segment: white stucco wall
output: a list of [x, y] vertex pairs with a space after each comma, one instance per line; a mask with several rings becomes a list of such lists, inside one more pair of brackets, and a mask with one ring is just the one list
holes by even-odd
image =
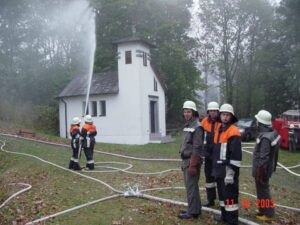
[[[122, 106], [120, 102], [119, 95], [115, 94], [116, 95], [90, 96], [89, 101], [98, 101], [98, 115], [99, 113], [99, 101], [102, 100], [106, 101], [106, 116], [101, 116], [93, 117], [93, 121], [97, 128], [98, 134], [96, 137], [96, 142], [112, 143], [135, 144], [143, 144], [140, 139], [140, 135], [135, 131], [138, 123], [128, 123], [128, 118], [125, 114], [127, 110]], [[73, 117], [78, 116], [82, 117], [82, 125], [83, 121], [82, 115], [83, 113], [83, 109], [82, 105], [85, 100], [85, 97], [75, 97], [73, 98], [68, 98], [64, 99], [67, 104], [68, 109], [67, 114], [67, 131], [69, 137], [69, 129]], [[60, 136], [65, 137], [64, 105], [60, 101]]]
[[[142, 126], [142, 134], [149, 142], [150, 128], [150, 98], [157, 99], [158, 103], [158, 132], [162, 135], [160, 136], [165, 136], [166, 134], [165, 108], [165, 96], [164, 91], [149, 62], [148, 62], [147, 66], [143, 66], [143, 58], [138, 58], [141, 66], [139, 68], [141, 86], [140, 93], [140, 97], [141, 95], [140, 101], [142, 112], [142, 118], [141, 122]], [[154, 78], [157, 83], [157, 91], [154, 90]]]
[[[158, 97], [159, 123], [159, 131], [162, 136], [166, 135], [165, 114], [165, 99], [164, 92], [150, 65], [148, 60], [147, 66], [143, 66], [143, 57], [136, 57], [136, 50], [141, 50], [149, 53], [149, 49], [142, 44], [133, 43], [119, 44], [118, 50], [120, 58], [118, 62], [119, 82], [119, 93], [110, 95], [90, 96], [89, 101], [97, 101], [98, 105], [98, 115], [99, 113], [99, 101], [102, 100], [106, 101], [106, 116], [102, 117], [93, 117], [94, 123], [97, 127], [98, 133], [96, 137], [96, 142], [128, 144], [145, 144], [150, 142], [150, 134], [149, 95]], [[67, 131], [69, 136], [69, 128], [73, 117], [78, 116], [82, 116], [83, 110], [82, 104], [85, 100], [85, 96], [80, 97], [64, 98], [67, 105]], [[60, 99], [59, 107], [60, 125], [60, 137], [66, 137], [65, 122], [65, 108], [63, 103]], [[132, 64], [125, 64], [125, 51], [132, 51]], [[157, 81], [157, 85], [158, 90], [154, 92], [154, 76]]]
[[[150, 107], [149, 96], [154, 96], [158, 97], [159, 123], [159, 131], [162, 136], [166, 136], [165, 108], [165, 98], [164, 91], [155, 74], [153, 70], [150, 65], [150, 61], [147, 62], [147, 66], [143, 66], [143, 57], [137, 57], [137, 50], [145, 52], [149, 54], [149, 48], [142, 44], [132, 43], [130, 44], [126, 43], [118, 46], [118, 51], [120, 56], [119, 63], [119, 77], [120, 97], [128, 100], [126, 108], [130, 113], [132, 117], [129, 121], [137, 124], [136, 128], [138, 132], [137, 134], [140, 135], [141, 144], [149, 143], [150, 133], [150, 113], [149, 115]], [[123, 62], [125, 62], [125, 51], [130, 50], [132, 51], [132, 64], [127, 65]], [[158, 84], [157, 91], [154, 91], [154, 76]], [[138, 107], [138, 111], [134, 112], [131, 107], [135, 108]], [[132, 93], [134, 89], [135, 93]], [[130, 89], [131, 91], [127, 90]]]

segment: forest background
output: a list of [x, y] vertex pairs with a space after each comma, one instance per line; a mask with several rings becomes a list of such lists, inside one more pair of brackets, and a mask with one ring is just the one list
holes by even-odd
[[[90, 0], [89, 3], [96, 16], [96, 37], [97, 41], [94, 68], [94, 72], [101, 72], [116, 68], [117, 64], [116, 51], [112, 41], [126, 37], [139, 36], [157, 46], [151, 50], [151, 61], [163, 76], [167, 87], [167, 128], [178, 127], [182, 120], [181, 111], [182, 103], [188, 99], [196, 101], [200, 111], [205, 111], [205, 105], [209, 99], [217, 99], [220, 103], [227, 102], [232, 103], [238, 117], [251, 117], [262, 108], [268, 110], [276, 117], [286, 110], [300, 108], [300, 0], [282, 0], [279, 5], [272, 5], [266, 0], [209, 0], [205, 1], [179, 0]], [[70, 10], [70, 4], [76, 1], [62, 0], [1, 0], [0, 8], [0, 120], [8, 124], [16, 124], [58, 135], [58, 102], [56, 98], [69, 81], [79, 74], [86, 74], [84, 23], [80, 23], [80, 14], [75, 10]], [[217, 84], [210, 93], [212, 80]]]

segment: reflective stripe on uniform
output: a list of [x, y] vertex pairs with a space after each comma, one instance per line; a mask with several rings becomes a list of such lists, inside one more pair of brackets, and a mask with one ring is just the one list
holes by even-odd
[[90, 160], [86, 162], [88, 163], [86, 164], [94, 164], [94, 160]]
[[219, 205], [222, 207], [225, 207], [224, 201], [219, 201]]
[[226, 160], [227, 145], [227, 143], [221, 143], [220, 152], [220, 160]]
[[256, 138], [256, 143], [259, 144], [260, 143], [260, 139], [258, 138]]
[[281, 137], [279, 134], [276, 139], [271, 143], [271, 146], [275, 146], [277, 144]]
[[241, 165], [241, 161], [235, 160], [230, 160], [230, 162], [229, 163], [235, 166], [240, 167]]
[[90, 138], [88, 137], [86, 138], [87, 144], [88, 149], [90, 146]]
[[195, 128], [184, 128], [183, 131], [190, 132], [194, 132], [195, 130]]
[[79, 162], [79, 160], [74, 158], [73, 159], [74, 162]]
[[207, 132], [205, 130], [204, 133], [204, 139], [203, 144], [207, 144], [207, 139], [206, 141], [207, 136]]
[[78, 147], [76, 145], [76, 139], [73, 139], [72, 146], [73, 144], [73, 148], [74, 148]]
[[205, 186], [207, 188], [215, 188], [216, 187], [216, 183], [214, 182], [212, 183], [206, 183]]
[[226, 211], [235, 211], [239, 209], [239, 204], [228, 204], [230, 205], [226, 205], [225, 210]]

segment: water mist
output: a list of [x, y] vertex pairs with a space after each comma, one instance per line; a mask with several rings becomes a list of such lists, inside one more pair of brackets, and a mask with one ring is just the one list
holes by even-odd
[[93, 72], [94, 62], [94, 58], [96, 46], [96, 41], [95, 20], [95, 15], [94, 11], [89, 7], [91, 6], [87, 6], [86, 10], [84, 10], [82, 16], [82, 20], [86, 26], [85, 28], [87, 36], [86, 37], [87, 49], [88, 61], [88, 67], [87, 86], [86, 95], [85, 106], [84, 115], [86, 115], [88, 110], [89, 102], [89, 98], [91, 85]]

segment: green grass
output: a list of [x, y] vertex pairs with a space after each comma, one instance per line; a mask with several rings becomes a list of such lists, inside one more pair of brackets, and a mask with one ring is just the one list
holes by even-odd
[[[22, 187], [8, 184], [22, 182], [32, 184], [32, 189], [16, 197], [0, 210], [0, 224], [21, 224], [95, 200], [115, 194], [103, 185], [94, 181], [77, 175], [27, 156], [12, 154], [0, 151], [0, 204], [11, 195]], [[212, 215], [204, 212], [200, 219], [193, 221], [182, 221], [177, 218], [177, 213], [183, 207], [132, 197], [127, 198], [119, 197], [82, 208], [46, 221], [41, 224], [66, 224], [109, 225], [172, 224], [214, 224]], [[137, 175], [121, 172], [83, 173], [103, 181], [109, 184], [116, 189], [124, 191], [126, 184], [132, 185], [139, 184], [139, 190], [160, 187], [172, 187], [183, 186], [182, 172], [179, 170], [156, 175]], [[31, 154], [64, 167], [67, 168], [71, 153], [70, 147], [60, 147], [14, 138], [0, 136], [0, 140], [6, 140], [5, 150]], [[141, 146], [129, 145], [95, 144], [97, 150], [144, 158], [178, 158], [178, 150], [180, 143], [180, 138], [176, 138], [176, 142], [168, 144], [150, 144]], [[271, 179], [271, 190], [276, 204], [287, 205], [293, 207], [300, 207], [300, 178], [289, 174], [282, 169], [278, 169]], [[180, 162], [161, 162], [132, 160], [103, 154], [95, 153], [94, 160], [98, 162], [107, 162], [112, 161], [128, 163], [134, 165], [129, 171], [142, 172], [156, 172], [169, 169], [180, 169]], [[255, 188], [250, 168], [242, 168], [240, 176], [240, 191], [255, 194]], [[186, 201], [185, 189], [177, 190], [169, 190], [153, 191], [147, 193], [156, 196], [181, 201]], [[288, 210], [277, 208], [278, 220], [276, 224], [296, 224], [300, 219], [300, 215]], [[292, 153], [281, 149], [279, 161], [287, 166], [292, 166], [300, 163], [300, 152]], [[241, 193], [240, 199], [251, 199], [251, 209], [240, 208], [240, 216], [256, 221], [254, 216], [255, 212], [255, 199]], [[251, 165], [252, 158], [250, 154], [243, 153], [243, 165]], [[200, 186], [204, 187], [204, 174], [202, 169], [201, 173]], [[206, 193], [201, 190], [202, 201], [206, 203]], [[53, 140], [68, 143], [65, 139], [49, 138]], [[125, 165], [109, 164], [107, 165], [124, 168]], [[85, 164], [84, 155], [81, 159], [81, 165]], [[295, 168], [294, 172], [300, 173], [300, 168]]]

